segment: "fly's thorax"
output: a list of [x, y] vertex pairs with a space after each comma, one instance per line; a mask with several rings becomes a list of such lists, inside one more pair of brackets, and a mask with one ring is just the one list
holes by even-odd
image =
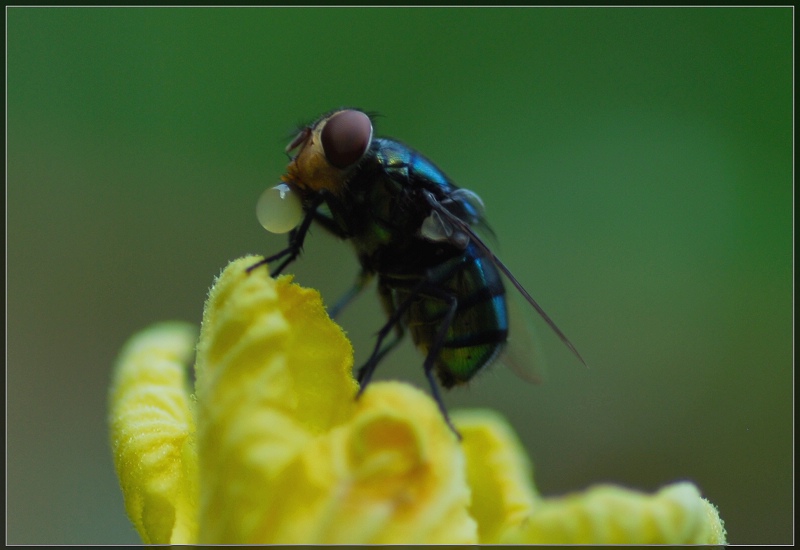
[[387, 172], [372, 150], [365, 157], [348, 182], [338, 214], [350, 228], [349, 234], [357, 250], [374, 258], [379, 264], [379, 271], [392, 270], [391, 265], [417, 265], [419, 256], [427, 256], [428, 242], [420, 238], [419, 232], [425, 217], [429, 215], [431, 209], [420, 196], [420, 190], [405, 183]]
[[394, 179], [412, 187], [440, 191], [446, 194], [450, 192], [455, 188], [451, 181], [444, 172], [422, 154], [398, 141], [386, 138], [375, 138], [378, 146], [375, 150], [375, 161], [380, 164], [383, 170]]

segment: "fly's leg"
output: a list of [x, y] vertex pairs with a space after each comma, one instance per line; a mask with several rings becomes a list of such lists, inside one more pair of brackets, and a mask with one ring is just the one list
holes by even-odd
[[356, 281], [351, 289], [336, 302], [328, 311], [330, 317], [334, 319], [354, 298], [358, 296], [361, 292], [368, 284], [372, 278], [372, 274], [362, 270], [358, 276]]
[[358, 369], [357, 380], [360, 386], [359, 390], [356, 396], [358, 398], [366, 388], [377, 366], [384, 357], [391, 351], [392, 351], [401, 340], [404, 335], [404, 330], [401, 324], [397, 323], [394, 327], [395, 337], [387, 344], [380, 349], [381, 342], [388, 334], [393, 327], [385, 325], [379, 333], [378, 337], [378, 341], [371, 357], [363, 366]]
[[[394, 308], [391, 292], [385, 284], [379, 283], [378, 288], [382, 304], [389, 319], [378, 332], [376, 344], [372, 354], [366, 363], [358, 369], [356, 378], [360, 386], [357, 397], [361, 395], [368, 384], [378, 364], [385, 356], [390, 351], [400, 342], [404, 334], [404, 330], [401, 322], [402, 316], [410, 306], [412, 302], [426, 281], [422, 280], [416, 285], [407, 298], [398, 307]], [[383, 341], [394, 328], [395, 338], [382, 348], [381, 345]]]
[[303, 225], [297, 230], [292, 230], [289, 235], [289, 246], [274, 255], [264, 258], [258, 262], [250, 266], [245, 270], [249, 273], [261, 266], [266, 265], [285, 256], [289, 256], [277, 268], [270, 273], [270, 277], [277, 277], [286, 266], [297, 258], [300, 253], [304, 239], [308, 229], [307, 226], [303, 232]]
[[425, 295], [433, 298], [439, 299], [446, 303], [448, 308], [445, 314], [424, 362], [423, 366], [425, 374], [430, 386], [432, 394], [447, 424], [457, 437], [461, 441], [461, 436], [451, 421], [439, 391], [439, 386], [434, 377], [434, 370], [435, 362], [444, 344], [448, 332], [454, 320], [458, 305], [458, 300], [456, 296], [452, 294], [433, 287], [427, 287], [424, 292]]
[[289, 233], [289, 246], [283, 250], [271, 256], [265, 258], [246, 269], [248, 273], [261, 266], [285, 257], [287, 258], [269, 275], [272, 277], [279, 275], [286, 266], [297, 258], [301, 252], [304, 241], [312, 222], [317, 216], [316, 210], [324, 200], [324, 194], [318, 194], [308, 208], [301, 224]]
[[[374, 350], [368, 361], [358, 370], [357, 377], [360, 387], [357, 397], [361, 395], [368, 384], [377, 366], [386, 354], [394, 348], [401, 339], [404, 333], [400, 320], [414, 301], [421, 295], [441, 300], [447, 304], [448, 308], [424, 362], [424, 370], [430, 385], [433, 396], [447, 424], [460, 441], [461, 436], [452, 423], [450, 419], [440, 393], [438, 385], [434, 378], [434, 371], [435, 361], [442, 348], [449, 329], [455, 317], [458, 305], [457, 297], [449, 293], [444, 292], [432, 285], [426, 277], [413, 287], [408, 296], [396, 308], [392, 308], [391, 296], [381, 286], [384, 304], [390, 314], [389, 319], [379, 332]], [[382, 348], [383, 341], [394, 328], [397, 337]]]

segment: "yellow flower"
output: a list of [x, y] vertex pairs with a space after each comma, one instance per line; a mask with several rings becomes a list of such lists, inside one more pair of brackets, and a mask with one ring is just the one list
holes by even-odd
[[[194, 327], [180, 323], [159, 324], [131, 338], [116, 364], [110, 396], [110, 431], [112, 448], [128, 514], [145, 543], [331, 543], [604, 543], [725, 544], [725, 531], [716, 510], [690, 483], [673, 484], [650, 496], [607, 485], [562, 498], [541, 498], [534, 489], [529, 462], [508, 424], [491, 411], [461, 411], [452, 415], [464, 441], [458, 442], [429, 395], [401, 382], [373, 382], [356, 401], [357, 384], [352, 377], [352, 347], [340, 328], [328, 318], [317, 292], [291, 284], [291, 277], [269, 278], [266, 268], [245, 272], [259, 257], [246, 257], [231, 263], [217, 280], [207, 299], [199, 342]], [[193, 394], [187, 369], [197, 341]]]

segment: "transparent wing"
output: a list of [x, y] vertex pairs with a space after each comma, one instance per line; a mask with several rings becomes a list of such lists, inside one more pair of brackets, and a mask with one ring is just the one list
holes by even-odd
[[498, 359], [498, 361], [506, 366], [519, 378], [529, 383], [540, 384], [545, 380], [546, 362], [534, 323], [532, 311], [517, 292], [506, 292], [509, 320], [509, 331], [507, 345]]

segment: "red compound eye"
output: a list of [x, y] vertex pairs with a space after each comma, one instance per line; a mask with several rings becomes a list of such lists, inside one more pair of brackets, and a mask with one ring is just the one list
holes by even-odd
[[345, 110], [333, 115], [326, 123], [321, 133], [321, 139], [324, 152], [329, 164], [341, 169], [347, 168], [359, 160], [367, 150], [371, 142], [372, 136], [372, 125], [370, 119], [365, 113], [354, 110]]

